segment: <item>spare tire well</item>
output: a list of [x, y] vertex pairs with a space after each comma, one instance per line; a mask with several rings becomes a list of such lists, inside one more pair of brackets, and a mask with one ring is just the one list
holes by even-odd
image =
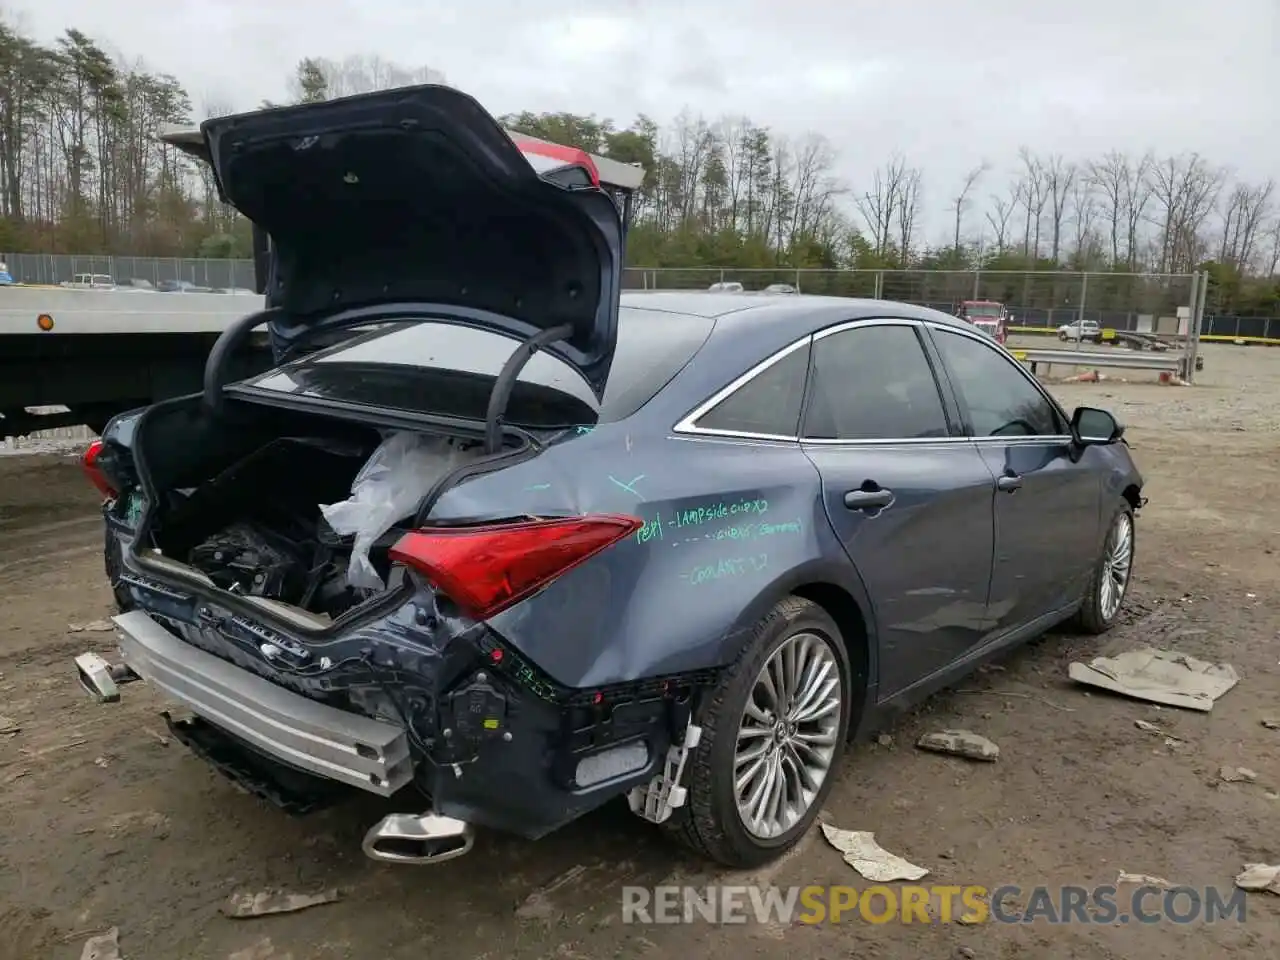
[[840, 587], [829, 583], [810, 583], [795, 588], [791, 594], [821, 606], [840, 628], [850, 663], [853, 693], [856, 698], [852, 704], [848, 729], [851, 734], [859, 728], [866, 705], [870, 666], [869, 638], [864, 616], [858, 604], [850, 594]]

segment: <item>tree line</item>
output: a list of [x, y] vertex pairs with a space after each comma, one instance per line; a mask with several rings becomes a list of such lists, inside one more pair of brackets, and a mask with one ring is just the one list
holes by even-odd
[[[1001, 169], [984, 162], [953, 184], [931, 182], [923, 169], [899, 153], [887, 158], [862, 184], [844, 182], [833, 145], [819, 132], [787, 136], [740, 116], [709, 120], [686, 110], [666, 125], [642, 115], [626, 126], [592, 115], [522, 112], [500, 118], [510, 128], [645, 167], [646, 181], [635, 202], [635, 219], [628, 246], [630, 263], [650, 267], [1062, 270], [1170, 273], [1209, 269], [1220, 308], [1245, 313], [1280, 313], [1280, 204], [1272, 181], [1248, 182], [1199, 154], [1066, 156], [1024, 148]], [[244, 219], [218, 202], [210, 171], [155, 138], [162, 127], [233, 112], [233, 105], [207, 102], [196, 107], [178, 79], [109, 54], [98, 41], [72, 28], [47, 46], [0, 22], [0, 251], [55, 253], [217, 257], [248, 256], [251, 236]], [[429, 67], [406, 67], [367, 54], [344, 59], [306, 58], [286, 78], [290, 100], [301, 103], [445, 78]], [[948, 228], [943, 236], [927, 236], [923, 223], [946, 211]]]

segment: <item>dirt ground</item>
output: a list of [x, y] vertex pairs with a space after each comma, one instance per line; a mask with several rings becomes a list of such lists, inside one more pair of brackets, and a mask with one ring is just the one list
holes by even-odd
[[[0, 958], [74, 958], [89, 935], [115, 925], [127, 960], [371, 958], [628, 958], [675, 956], [884, 960], [1160, 958], [1280, 957], [1280, 896], [1250, 894], [1247, 923], [1127, 925], [890, 924], [629, 926], [621, 923], [621, 885], [662, 883], [864, 884], [820, 836], [810, 835], [797, 853], [747, 878], [721, 874], [683, 855], [623, 808], [612, 807], [535, 844], [484, 833], [470, 857], [432, 867], [392, 867], [367, 861], [358, 850], [362, 831], [388, 807], [367, 801], [296, 821], [241, 793], [165, 736], [155, 694], [135, 684], [118, 705], [93, 705], [76, 686], [70, 658], [87, 647], [108, 651], [110, 633], [69, 633], [68, 626], [110, 614], [95, 499], [72, 459], [55, 456], [0, 456], [0, 709], [20, 730], [0, 736]], [[937, 884], [1113, 884], [1121, 870], [1164, 877], [1179, 885], [1228, 887], [1245, 862], [1280, 863], [1280, 732], [1260, 722], [1280, 715], [1280, 608], [1274, 600], [1280, 565], [1280, 351], [1209, 345], [1200, 385], [1191, 388], [1119, 381], [1054, 386], [1067, 404], [1109, 405], [1125, 423], [1151, 499], [1138, 522], [1137, 576], [1123, 624], [1099, 641], [1059, 633], [1036, 642], [902, 719], [884, 738], [850, 751], [826, 809], [833, 824], [873, 832], [883, 846], [929, 869]], [[1234, 664], [1243, 679], [1207, 715], [1084, 693], [1065, 679], [1069, 661], [1146, 643]], [[233, 921], [217, 911], [230, 893], [270, 888], [307, 892], [338, 888], [339, 901], [295, 914]], [[915, 750], [918, 735], [937, 726], [967, 726], [1001, 745], [999, 762], [979, 765]], [[1222, 765], [1250, 767], [1258, 782], [1219, 783]], [[1149, 720], [1183, 739], [1173, 745], [1134, 724]]]

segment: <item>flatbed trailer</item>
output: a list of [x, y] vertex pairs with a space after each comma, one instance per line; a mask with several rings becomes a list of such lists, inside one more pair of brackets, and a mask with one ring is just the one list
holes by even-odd
[[[0, 290], [0, 419], [0, 436], [22, 435], [38, 430], [83, 424], [98, 432], [114, 414], [157, 400], [199, 391], [207, 352], [224, 329], [240, 317], [263, 309], [263, 296], [247, 294], [166, 293], [14, 286]], [[264, 338], [257, 340], [235, 359], [244, 376], [270, 365], [270, 353]], [[66, 406], [66, 413], [28, 412], [27, 407]]]
[[[254, 228], [255, 293], [198, 293], [111, 289], [104, 290], [14, 285], [0, 288], [0, 437], [24, 435], [34, 431], [83, 424], [98, 432], [115, 414], [171, 397], [198, 392], [202, 384], [205, 359], [216, 338], [237, 319], [263, 309], [270, 250], [268, 238]], [[541, 177], [566, 183], [593, 184], [612, 194], [625, 222], [630, 220], [632, 197], [644, 182], [644, 168], [508, 130], [509, 136]], [[233, 357], [229, 380], [246, 377], [269, 368], [273, 359], [264, 334], [253, 339]], [[159, 138], [198, 159], [207, 160], [207, 148], [199, 127], [178, 127], [166, 129]], [[67, 412], [45, 413], [27, 408], [66, 407]]]

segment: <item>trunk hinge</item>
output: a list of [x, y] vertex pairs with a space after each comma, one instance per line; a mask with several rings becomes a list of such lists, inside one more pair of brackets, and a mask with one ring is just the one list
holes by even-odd
[[502, 437], [501, 422], [520, 372], [538, 350], [552, 343], [570, 338], [574, 331], [571, 325], [566, 324], [541, 331], [519, 345], [507, 360], [494, 383], [487, 406], [485, 432], [485, 451], [487, 455], [495, 454], [500, 450]]

